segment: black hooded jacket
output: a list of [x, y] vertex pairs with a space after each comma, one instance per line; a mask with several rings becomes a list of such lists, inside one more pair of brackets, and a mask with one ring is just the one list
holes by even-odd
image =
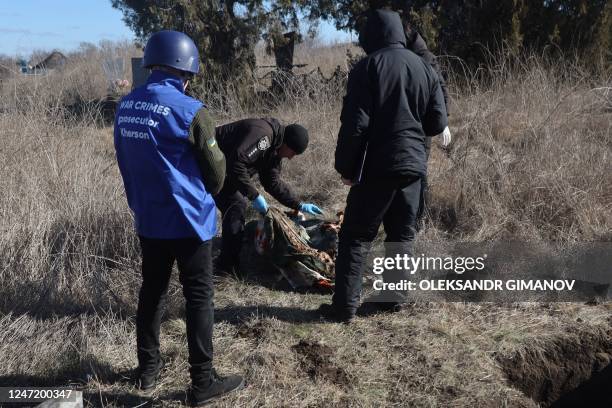
[[435, 55], [429, 50], [425, 41], [419, 33], [415, 30], [411, 30], [406, 33], [407, 47], [409, 49], [425, 60], [434, 70], [438, 76], [444, 97], [447, 114], [449, 114], [449, 100], [447, 87], [439, 64]]
[[440, 134], [448, 124], [444, 99], [438, 77], [431, 66], [414, 53], [406, 48], [406, 38], [399, 15], [393, 11], [377, 10], [369, 12], [365, 27], [360, 36], [360, 42], [367, 54], [350, 72], [341, 115], [341, 123], [335, 155], [335, 168], [344, 178], [353, 179], [358, 171], [366, 142], [368, 143], [363, 176], [364, 182], [426, 175], [425, 137]]
[[251, 177], [258, 173], [261, 183], [265, 190], [282, 204], [295, 210], [300, 202], [290, 188], [281, 178], [281, 160], [275, 153], [283, 143], [285, 127], [273, 118], [263, 118], [261, 119], [245, 119], [217, 127], [215, 132], [217, 141], [226, 158], [226, 164], [227, 172], [225, 184], [236, 188], [239, 192], [250, 200], [255, 199], [259, 193], [251, 181]]

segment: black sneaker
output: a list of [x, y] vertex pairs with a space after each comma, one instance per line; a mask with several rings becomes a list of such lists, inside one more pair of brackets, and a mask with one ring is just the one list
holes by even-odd
[[325, 320], [332, 322], [344, 323], [347, 324], [352, 322], [355, 316], [354, 314], [347, 311], [341, 311], [331, 304], [321, 304], [317, 311]]
[[165, 364], [163, 360], [159, 359], [156, 367], [152, 370], [139, 370], [136, 381], [136, 387], [143, 391], [148, 391], [152, 390], [155, 386], [161, 370]]
[[230, 375], [226, 377], [219, 376], [214, 369], [211, 372], [211, 382], [206, 386], [192, 385], [188, 397], [188, 404], [193, 407], [198, 407], [203, 406], [212, 401], [221, 398], [234, 391], [242, 389], [245, 384], [244, 380], [241, 376], [235, 375]]

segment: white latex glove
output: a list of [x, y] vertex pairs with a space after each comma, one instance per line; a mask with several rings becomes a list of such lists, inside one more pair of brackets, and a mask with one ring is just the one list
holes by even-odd
[[447, 147], [451, 142], [451, 138], [452, 139], [449, 127], [447, 126], [442, 133], [437, 136], [441, 136], [441, 143], [443, 147]]

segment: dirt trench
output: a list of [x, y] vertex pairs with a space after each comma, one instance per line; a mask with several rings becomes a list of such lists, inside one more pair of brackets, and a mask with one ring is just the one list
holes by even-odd
[[573, 332], [528, 346], [509, 357], [498, 357], [498, 361], [511, 384], [522, 391], [536, 402], [546, 407], [612, 407], [612, 330], [600, 328], [585, 330], [581, 329]]

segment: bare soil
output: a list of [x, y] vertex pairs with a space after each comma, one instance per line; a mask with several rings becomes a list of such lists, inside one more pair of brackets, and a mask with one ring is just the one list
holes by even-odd
[[334, 350], [329, 346], [315, 342], [302, 340], [291, 348], [300, 356], [301, 368], [315, 382], [317, 378], [321, 378], [334, 384], [347, 387], [351, 387], [351, 382], [348, 375], [345, 370], [335, 365], [332, 361], [334, 354]]
[[600, 328], [584, 329], [579, 332], [550, 339], [542, 344], [528, 345], [509, 357], [497, 359], [511, 383], [535, 401], [547, 406], [561, 407], [572, 406], [573, 402], [580, 402], [582, 406], [612, 406], [612, 394], [609, 387], [612, 383], [612, 330]]

